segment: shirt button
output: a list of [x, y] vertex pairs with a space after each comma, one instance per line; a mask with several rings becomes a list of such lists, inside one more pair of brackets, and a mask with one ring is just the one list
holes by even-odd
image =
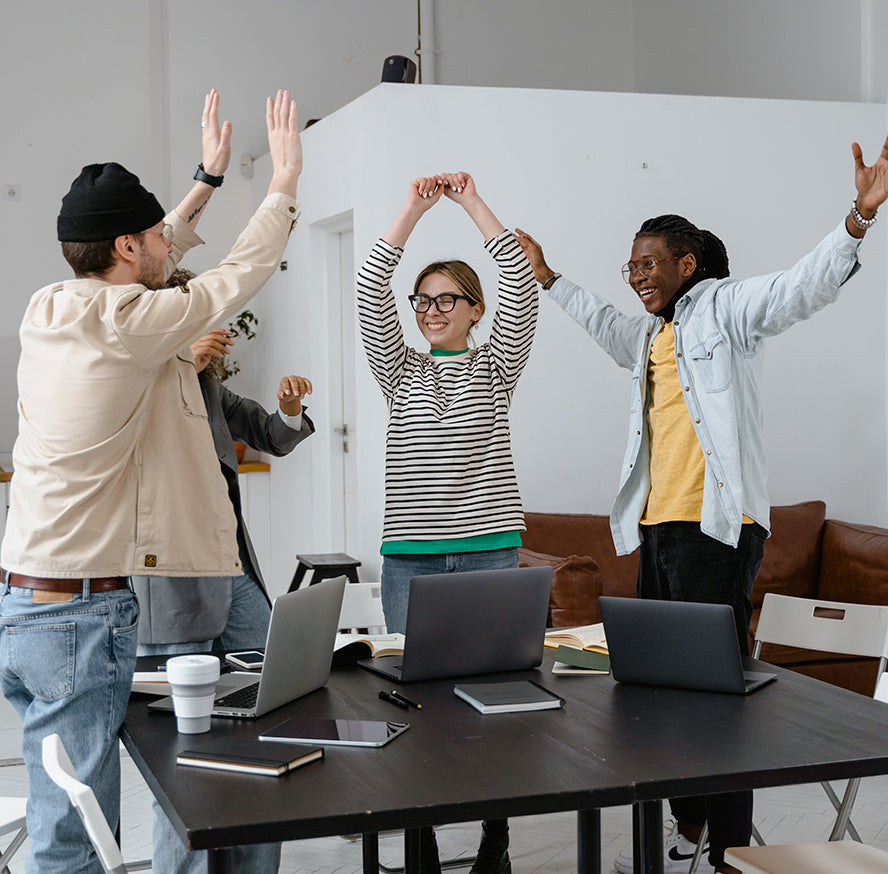
[[695, 423], [699, 424], [701, 419], [697, 418], [695, 419]]
[[685, 386], [684, 389], [687, 393], [689, 390], [689, 386]]
[[680, 352], [677, 353], [677, 358], [682, 358], [682, 353]]
[[721, 488], [725, 485], [721, 482], [718, 483], [719, 488]]
[[707, 450], [706, 454], [708, 455], [706, 456], [711, 456], [711, 450]]
[[679, 327], [680, 323], [677, 321], [674, 322], [674, 327]]
[[296, 208], [294, 206], [290, 206], [288, 209], [291, 214], [296, 212]]

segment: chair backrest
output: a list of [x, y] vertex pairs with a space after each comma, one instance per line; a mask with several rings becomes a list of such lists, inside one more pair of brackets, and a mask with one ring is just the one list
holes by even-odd
[[755, 655], [764, 642], [820, 651], [885, 659], [888, 655], [888, 606], [883, 606], [799, 598], [766, 592], [756, 632]]
[[377, 629], [381, 632], [385, 632], [385, 619], [382, 606], [381, 593], [381, 583], [350, 583], [345, 586], [338, 628], [343, 629], [367, 628], [372, 630]]
[[122, 855], [93, 791], [90, 787], [80, 782], [68, 755], [58, 734], [53, 734], [44, 738], [42, 749], [43, 765], [51, 779], [65, 791], [84, 824], [87, 833], [107, 874], [125, 874], [126, 869]]

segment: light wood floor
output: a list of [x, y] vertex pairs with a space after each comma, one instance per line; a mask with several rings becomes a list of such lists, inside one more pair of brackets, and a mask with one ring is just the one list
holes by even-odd
[[[757, 790], [755, 819], [766, 840], [778, 843], [826, 840], [832, 822], [828, 800], [819, 785]], [[514, 874], [568, 874], [576, 871], [576, 818], [572, 813], [511, 819], [511, 853]], [[281, 874], [361, 874], [361, 844], [336, 837], [284, 844]], [[150, 793], [129, 757], [123, 756], [122, 839], [125, 857], [130, 860], [149, 858], [151, 854]], [[888, 851], [888, 776], [863, 780], [853, 819], [865, 841]], [[628, 806], [602, 810], [603, 871], [610, 872], [612, 859], [631, 839], [631, 813]], [[481, 831], [478, 823], [440, 827], [437, 838], [443, 856], [469, 855], [476, 845]], [[0, 767], [0, 795], [27, 795], [27, 777], [23, 765], [10, 763]], [[380, 839], [380, 852], [382, 863], [393, 866], [402, 862], [401, 836], [391, 835]], [[24, 847], [10, 867], [13, 874], [24, 872]]]

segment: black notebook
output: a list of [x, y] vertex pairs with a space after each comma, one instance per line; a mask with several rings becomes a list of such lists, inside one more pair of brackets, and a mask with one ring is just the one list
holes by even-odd
[[221, 738], [197, 748], [180, 752], [177, 756], [177, 764], [233, 772], [279, 776], [324, 757], [324, 749], [319, 747], [264, 743], [248, 738]]
[[563, 699], [530, 680], [478, 683], [464, 683], [454, 686], [454, 693], [483, 714], [498, 713], [519, 712], [561, 708], [564, 703]]

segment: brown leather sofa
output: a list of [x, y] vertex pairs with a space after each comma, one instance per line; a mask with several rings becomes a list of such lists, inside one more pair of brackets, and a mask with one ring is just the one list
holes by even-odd
[[[788, 506], [771, 507], [771, 536], [766, 542], [762, 566], [752, 595], [754, 611], [751, 627], [753, 636], [765, 592], [772, 592], [808, 598], [884, 605], [888, 604], [888, 529], [825, 519], [826, 506], [822, 501], [811, 501]], [[638, 555], [616, 556], [606, 515], [527, 513], [523, 547], [519, 551], [522, 566], [551, 565], [554, 571], [550, 602], [550, 622], [555, 628], [600, 622], [599, 595], [635, 596]], [[765, 645], [762, 659], [867, 695], [872, 695], [878, 665], [874, 660]]]

